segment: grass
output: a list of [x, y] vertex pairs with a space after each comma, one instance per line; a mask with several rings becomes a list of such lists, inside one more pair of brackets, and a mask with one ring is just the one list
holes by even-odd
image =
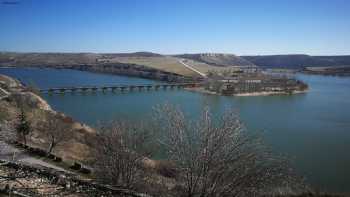
[[191, 66], [197, 70], [203, 73], [208, 73], [208, 71], [210, 71], [214, 70], [220, 72], [227, 70], [231, 70], [235, 68], [236, 67], [222, 67], [210, 65], [206, 63], [199, 62], [191, 60], [187, 60], [186, 63], [187, 64]]
[[111, 61], [114, 62], [128, 63], [142, 65], [161, 70], [178, 74], [186, 76], [196, 76], [197, 74], [184, 66], [180, 63], [178, 61], [179, 59], [173, 57], [169, 57], [165, 56], [166, 57], [117, 57], [112, 59]]
[[[142, 65], [169, 72], [175, 73], [186, 76], [198, 76], [198, 74], [187, 68], [182, 64], [179, 62], [180, 58], [165, 56], [163, 57], [117, 57], [110, 60], [111, 62], [115, 62], [128, 63]], [[235, 67], [223, 67], [215, 66], [204, 63], [191, 60], [187, 60], [186, 63], [201, 72], [206, 73], [212, 70], [221, 71], [233, 69]]]
[[6, 111], [1, 109], [0, 112], [0, 123], [4, 121], [8, 115]]
[[5, 120], [12, 120], [15, 116], [16, 115], [14, 109], [11, 108], [8, 102], [4, 101], [0, 101], [0, 122], [3, 122]]
[[47, 163], [61, 168], [69, 172], [73, 173], [77, 175], [79, 175], [80, 178], [89, 179], [90, 179], [94, 178], [92, 174], [87, 174], [81, 173], [78, 171], [73, 170], [70, 168], [73, 163], [73, 161], [64, 161], [64, 160], [60, 162], [56, 162], [51, 159], [47, 157], [40, 156], [32, 153], [24, 149], [21, 149], [26, 152], [26, 154], [30, 155], [30, 157], [40, 160]]

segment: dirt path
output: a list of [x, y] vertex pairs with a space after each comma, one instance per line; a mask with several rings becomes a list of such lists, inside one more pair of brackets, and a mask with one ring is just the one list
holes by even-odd
[[207, 75], [203, 73], [189, 65], [183, 62], [183, 60], [179, 60], [179, 64], [180, 63], [186, 67], [187, 68], [195, 72], [203, 77], [207, 78]]
[[0, 141], [0, 159], [3, 160], [9, 160], [17, 162], [19, 162], [30, 165], [37, 165], [55, 169], [55, 170], [62, 171], [70, 173], [70, 171], [68, 171], [62, 168], [49, 163], [37, 158], [31, 156], [24, 151], [15, 147], [12, 145], [5, 143], [7, 142]]
[[4, 98], [8, 97], [9, 93], [5, 90], [1, 88], [0, 89], [0, 100]]

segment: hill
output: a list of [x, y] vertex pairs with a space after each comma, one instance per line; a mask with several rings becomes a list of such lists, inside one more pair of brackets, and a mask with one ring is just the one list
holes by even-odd
[[229, 69], [233, 66], [252, 66], [253, 64], [246, 60], [237, 56], [229, 54], [188, 54], [172, 56], [164, 55], [148, 52], [124, 53], [24, 53], [4, 52], [0, 54], [0, 66], [73, 66], [90, 65], [97, 66], [108, 65], [119, 66], [126, 65], [133, 66], [131, 65], [141, 66], [185, 76], [198, 76], [197, 73], [183, 65], [180, 61], [185, 58], [187, 60], [187, 64], [205, 73], [211, 70], [218, 70]]
[[176, 55], [176, 57], [188, 59], [215, 66], [221, 67], [240, 66], [254, 66], [254, 64], [247, 60], [238, 56], [232, 54], [212, 53], [204, 53], [200, 54], [188, 54]]
[[88, 64], [95, 63], [96, 58], [100, 56], [99, 54], [89, 53], [18, 53], [8, 52], [0, 53], [0, 64], [8, 66], [16, 66], [23, 65], [27, 66], [38, 65], [67, 65]]
[[278, 55], [256, 56], [238, 56], [231, 54], [209, 53], [187, 54], [174, 55], [172, 56], [148, 52], [124, 53], [26, 53], [4, 52], [0, 52], [0, 66], [73, 66], [90, 65], [94, 66], [107, 65], [119, 66], [126, 65], [131, 65], [142, 66], [153, 69], [185, 76], [197, 76], [199, 75], [183, 65], [180, 61], [185, 59], [186, 64], [206, 74], [209, 70], [215, 70], [220, 71], [230, 69], [235, 69], [236, 67], [257, 66], [264, 68], [284, 68], [301, 70], [307, 67], [329, 67], [350, 66], [350, 56], [325, 56], [293, 55]]
[[94, 53], [24, 53], [6, 52], [2, 52], [0, 55], [0, 64], [17, 65], [25, 64], [29, 66], [34, 64], [35, 65], [41, 65], [39, 64], [48, 65], [65, 65], [88, 64], [93, 64], [98, 63], [98, 59], [109, 59], [119, 57], [143, 57], [147, 58], [152, 57], [162, 57], [162, 55], [148, 52], [123, 53], [108, 53], [104, 54]]
[[134, 65], [143, 66], [158, 70], [182, 75], [187, 76], [196, 76], [197, 74], [185, 67], [180, 63], [179, 63], [177, 58], [154, 53], [147, 52], [125, 53], [26, 53], [4, 52], [0, 52], [0, 66], [66, 66], [89, 65], [98, 66], [107, 64], [116, 66], [127, 65]]
[[350, 56], [320, 56], [298, 55], [267, 55], [265, 56], [240, 56], [243, 58], [253, 63], [258, 66], [262, 67], [271, 68], [282, 68], [297, 69], [301, 69], [307, 67], [321, 67], [344, 66], [350, 66]]

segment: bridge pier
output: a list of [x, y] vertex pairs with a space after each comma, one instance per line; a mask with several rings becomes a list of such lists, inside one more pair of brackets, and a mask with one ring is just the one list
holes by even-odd
[[140, 92], [141, 91], [143, 91], [141, 90], [145, 87], [143, 86], [137, 86]]
[[109, 87], [107, 87], [102, 87], [101, 89], [104, 94], [105, 92], [108, 88]]
[[[54, 92], [52, 89], [48, 89], [50, 90], [47, 90], [48, 95], [51, 96], [55, 93]], [[41, 92], [43, 92], [42, 90]]]
[[87, 88], [80, 88], [80, 90], [84, 93], [89, 89]]
[[98, 88], [96, 87], [92, 87], [90, 88], [92, 92], [94, 92], [98, 91]]
[[116, 92], [114, 91], [118, 88], [116, 87], [111, 87], [112, 92]]
[[59, 89], [60, 94], [64, 94], [66, 90], [67, 89]]
[[75, 94], [76, 90], [77, 89], [72, 88], [71, 90], [70, 88], [70, 92], [73, 96]]

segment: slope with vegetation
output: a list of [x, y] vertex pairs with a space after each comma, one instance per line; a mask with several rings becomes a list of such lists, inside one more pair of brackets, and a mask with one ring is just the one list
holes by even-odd
[[179, 63], [177, 58], [148, 52], [126, 53], [112, 53], [108, 54], [88, 53], [20, 53], [4, 52], [0, 54], [0, 66], [23, 66], [28, 67], [32, 66], [43, 67], [53, 67], [70, 68], [78, 66], [91, 66], [103, 68], [104, 65], [114, 66], [116, 68], [125, 66], [141, 68], [144, 67], [149, 70], [153, 69], [155, 72], [160, 71], [172, 73], [185, 76], [196, 76], [196, 74]]
[[17, 140], [27, 145], [47, 151], [47, 154], [53, 153], [58, 156], [68, 161], [82, 161], [88, 159], [90, 153], [89, 142], [94, 136], [94, 130], [87, 126], [77, 122], [62, 113], [57, 112], [51, 109], [47, 102], [38, 95], [24, 87], [16, 80], [0, 74], [0, 84], [2, 88], [9, 92], [9, 96], [7, 98], [0, 100], [0, 122], [4, 122], [9, 126], [10, 130], [17, 131], [13, 134], [18, 138]]
[[215, 66], [224, 67], [237, 66], [241, 67], [248, 66], [254, 66], [254, 64], [241, 57], [232, 54], [212, 53], [204, 53], [200, 54], [190, 54], [176, 55], [176, 57], [184, 58], [193, 60], [199, 62], [204, 63]]
[[197, 74], [189, 69], [188, 69], [181, 64], [178, 59], [174, 57], [158, 55], [159, 56], [113, 56], [109, 59], [100, 59], [100, 60], [109, 62], [110, 63], [115, 63], [120, 62], [118, 63], [132, 64], [141, 65], [160, 70], [185, 76], [197, 76]]
[[206, 73], [211, 70], [220, 70], [233, 68], [235, 67], [254, 66], [253, 64], [246, 60], [237, 56], [229, 54], [188, 54], [172, 56], [158, 54], [147, 52], [125, 53], [107, 53], [103, 54], [93, 53], [20, 53], [4, 52], [0, 54], [0, 66], [26, 66], [53, 67], [68, 68], [66, 67], [74, 68], [78, 66], [82, 67], [87, 66], [92, 66], [101, 70], [105, 65], [112, 66], [117, 68], [125, 66], [138, 68], [145, 67], [145, 69], [153, 69], [154, 72], [159, 71], [166, 72], [189, 77], [199, 77], [197, 73], [183, 65], [180, 61], [186, 58], [187, 63], [202, 72]]
[[185, 76], [198, 76], [196, 73], [182, 65], [179, 61], [184, 59], [196, 69], [205, 72], [212, 70], [219, 70], [239, 67], [256, 66], [264, 68], [277, 68], [300, 69], [307, 67], [327, 67], [350, 66], [350, 56], [313, 56], [301, 54], [289, 55], [274, 55], [252, 56], [238, 56], [231, 54], [213, 53], [183, 54], [170, 56], [147, 52], [125, 53], [26, 53], [4, 52], [0, 52], [0, 66], [74, 66], [91, 65], [96, 66], [107, 65], [129, 65], [144, 66], [148, 68]]

